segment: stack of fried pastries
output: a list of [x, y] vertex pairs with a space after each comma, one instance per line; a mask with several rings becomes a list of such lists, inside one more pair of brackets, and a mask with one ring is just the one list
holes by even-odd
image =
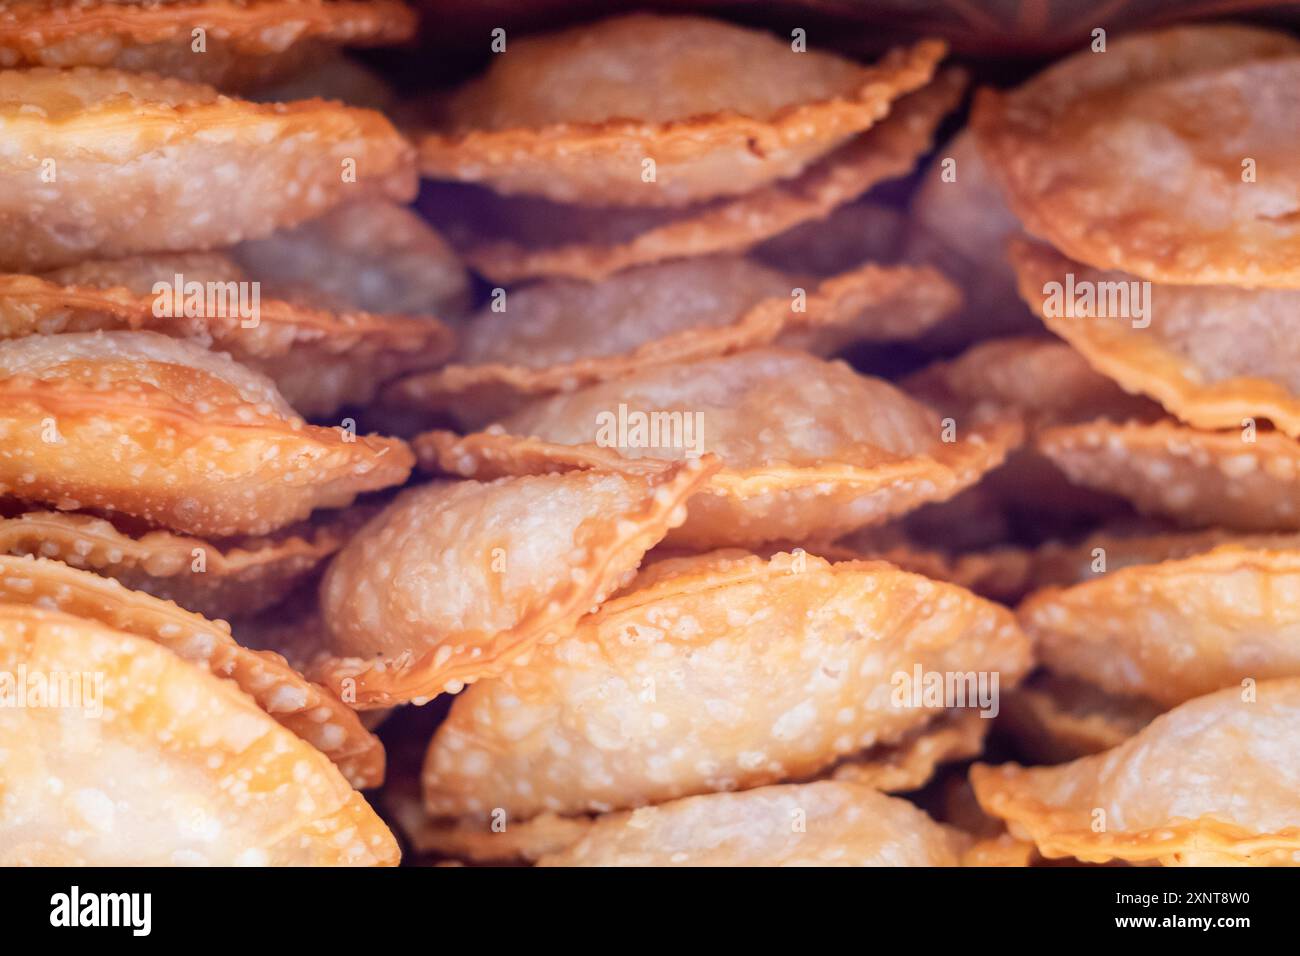
[[[1180, 27], [1069, 56], [1018, 88], [976, 91], [968, 126], [939, 145], [940, 124], [963, 107], [968, 78], [928, 39], [862, 63], [810, 43], [702, 17], [630, 14], [531, 36], [484, 37], [488, 65], [453, 89], [406, 98], [340, 50], [409, 40], [416, 18], [400, 3], [304, 0], [0, 4], [0, 502], [0, 863], [390, 865], [399, 861], [547, 865], [1029, 865], [1048, 861], [1282, 864], [1300, 850], [1300, 649], [1300, 354], [1284, 332], [1295, 269], [1300, 113], [1286, 92], [1300, 43], [1244, 26]], [[886, 193], [933, 153], [905, 211]]]

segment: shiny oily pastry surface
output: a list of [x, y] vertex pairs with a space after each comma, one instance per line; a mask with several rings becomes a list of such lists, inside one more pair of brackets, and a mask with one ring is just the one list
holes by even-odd
[[704, 493], [692, 501], [686, 524], [670, 536], [670, 544], [695, 547], [748, 546], [768, 541], [816, 541], [901, 514], [925, 502], [947, 499], [997, 464], [1020, 439], [1020, 422], [998, 417], [987, 421], [972, 416], [952, 421], [954, 441], [944, 441], [945, 426], [939, 414], [881, 380], [859, 375], [846, 365], [783, 349], [755, 349], [728, 357], [651, 368], [631, 376], [539, 401], [483, 431], [461, 438], [445, 432], [428, 432], [414, 440], [422, 465], [470, 478], [597, 467], [639, 471], [662, 459], [684, 458], [695, 452], [715, 452], [724, 465]]
[[868, 265], [823, 281], [784, 273], [740, 257], [702, 257], [631, 269], [596, 284], [556, 279], [529, 285], [480, 310], [462, 333], [453, 365], [407, 377], [387, 393], [393, 401], [421, 408], [449, 410], [464, 426], [479, 427], [516, 410], [528, 400], [631, 374], [647, 367], [727, 354], [775, 342], [826, 355], [854, 341], [916, 338], [959, 303], [958, 291], [935, 269]]
[[1168, 706], [1250, 679], [1300, 676], [1300, 535], [1278, 535], [1222, 544], [1204, 553], [1153, 563], [1116, 567], [1085, 582], [1065, 588], [1049, 587], [1031, 595], [1018, 608], [1018, 618], [1034, 641], [1041, 662], [1053, 672], [1087, 681], [1113, 694], [1146, 697]]
[[899, 673], [996, 671], [1001, 685], [1012, 686], [1031, 665], [1031, 647], [1007, 611], [960, 589], [877, 563], [831, 563], [804, 553], [763, 558], [734, 551], [659, 561], [560, 641], [537, 649], [528, 665], [475, 685], [457, 699], [431, 742], [422, 777], [426, 808], [433, 817], [483, 816], [500, 807], [513, 819], [551, 813], [602, 812], [719, 790], [743, 789], [813, 775], [876, 744], [891, 744], [939, 717], [937, 710], [897, 696]]
[[1254, 532], [1300, 530], [1300, 443], [1273, 430], [1247, 428], [1235, 431], [1201, 431], [1166, 419], [1150, 423], [1098, 421], [1048, 428], [1035, 437], [1035, 445], [1077, 484], [1125, 497], [1142, 513], [1167, 518], [1192, 527], [1221, 527]]
[[325, 756], [274, 721], [243, 691], [154, 642], [91, 620], [29, 606], [0, 604], [0, 669], [26, 675], [30, 695], [32, 674], [82, 679], [81, 706], [0, 707], [0, 729], [6, 742], [0, 761], [6, 796], [0, 807], [0, 862], [9, 865], [394, 865], [400, 854], [386, 826]]
[[440, 129], [418, 136], [420, 171], [428, 177], [485, 183], [500, 193], [540, 195], [557, 202], [633, 206], [670, 206], [743, 193], [798, 174], [809, 163], [885, 117], [893, 100], [928, 83], [946, 48], [941, 41], [927, 40], [887, 54], [879, 63], [869, 67], [816, 49], [800, 52], [769, 34], [706, 18], [637, 13], [511, 42], [493, 59], [486, 72], [451, 95]]
[[431, 316], [380, 315], [328, 305], [323, 294], [273, 282], [262, 285], [224, 253], [187, 253], [139, 256], [113, 260], [93, 260], [38, 275], [0, 274], [0, 338], [104, 330], [145, 330], [184, 339], [230, 354], [237, 362], [270, 376], [281, 393], [299, 413], [317, 418], [346, 405], [371, 401], [380, 383], [400, 373], [439, 364], [453, 349], [451, 329]]
[[[1146, 285], [1130, 274], [1097, 270], [1072, 261], [1042, 245], [1021, 242], [1010, 249], [1023, 298], [1051, 330], [1069, 342], [1091, 365], [1131, 392], [1149, 395], [1162, 403], [1169, 413], [1192, 425], [1206, 429], [1239, 427], [1244, 418], [1266, 419], [1291, 437], [1300, 436], [1300, 346], [1288, 327], [1300, 304], [1300, 289], [1245, 289], [1222, 285]], [[1098, 301], [1083, 314], [1062, 314], [1065, 300], [1045, 294], [1048, 290], [1065, 288], [1068, 281], [1077, 289], [1098, 289]], [[1127, 305], [1118, 316], [1110, 314], [1113, 304]]]
[[161, 529], [141, 530], [89, 514], [15, 509], [12, 515], [0, 517], [0, 553], [45, 557], [116, 579], [129, 588], [144, 591], [204, 616], [225, 619], [259, 613], [284, 599], [347, 541], [373, 511], [359, 505], [339, 512], [327, 512], [316, 520], [294, 524], [266, 535], [212, 541]]
[[970, 839], [956, 830], [937, 823], [909, 802], [849, 783], [825, 781], [801, 785], [772, 786], [738, 793], [720, 793], [690, 797], [657, 806], [601, 817], [581, 840], [564, 851], [541, 858], [541, 866], [957, 866]]
[[982, 809], [1006, 821], [1013, 836], [1032, 840], [1046, 858], [1073, 857], [1086, 862], [1159, 862], [1166, 865], [1293, 865], [1300, 850], [1300, 809], [1295, 798], [1300, 766], [1300, 680], [1284, 679], [1225, 689], [1190, 701], [1155, 719], [1131, 739], [1106, 752], [1055, 767], [975, 766], [970, 775]]
[[898, 100], [883, 120], [812, 164], [797, 176], [736, 196], [710, 200], [675, 209], [574, 206], [525, 196], [502, 197], [481, 188], [461, 186], [435, 190], [427, 212], [445, 227], [474, 268], [495, 282], [515, 282], [529, 278], [565, 277], [595, 281], [630, 267], [679, 258], [721, 253], [739, 253], [801, 225], [814, 225], [879, 182], [907, 174], [930, 147], [940, 120], [958, 105], [967, 83], [964, 71], [948, 68], [925, 87]]
[[211, 87], [153, 75], [84, 67], [63, 71], [44, 68], [0, 71], [0, 269], [30, 271], [69, 265], [89, 258], [116, 258], [140, 253], [210, 249], [268, 235], [276, 229], [295, 226], [347, 200], [385, 197], [404, 202], [414, 197], [417, 184], [411, 147], [382, 114], [319, 100], [263, 105], [224, 96]]
[[1004, 93], [985, 91], [977, 99], [971, 123], [1011, 206], [1028, 230], [1072, 258], [1102, 269], [1117, 269], [1159, 282], [1288, 288], [1300, 285], [1300, 234], [1294, 218], [1300, 203], [1300, 168], [1293, 145], [1300, 123], [1300, 101], [1294, 93], [1300, 76], [1300, 41], [1284, 33], [1250, 27], [1218, 24], [1181, 26], [1115, 40], [1102, 56], [1087, 49], [1049, 68], [1017, 89]]
[[366, 710], [455, 691], [479, 677], [500, 675], [508, 665], [525, 662], [536, 644], [566, 636], [581, 617], [627, 581], [645, 553], [685, 519], [685, 503], [717, 466], [707, 458], [638, 476], [592, 471], [478, 482], [434, 483], [410, 489], [361, 530], [332, 562], [320, 589], [326, 649], [289, 651], [289, 658], [306, 657], [308, 672]]
[[94, 510], [132, 516], [149, 524], [205, 537], [265, 534], [307, 517], [313, 509], [347, 507], [359, 493], [403, 483], [413, 460], [402, 440], [352, 434], [345, 429], [308, 426], [287, 404], [267, 377], [191, 343], [143, 331], [32, 336], [0, 343], [0, 493], [60, 510]]
[[225, 621], [212, 621], [143, 592], [130, 590], [115, 581], [47, 559], [0, 555], [0, 603], [29, 605], [66, 612], [154, 642], [215, 675], [231, 680], [271, 717], [330, 758], [357, 788], [377, 787], [384, 780], [385, 756], [381, 742], [364, 728], [357, 714], [330, 692], [306, 679], [273, 653], [248, 649], [235, 641]]
[[[218, 86], [244, 88], [280, 76], [336, 45], [366, 46], [400, 42], [413, 36], [417, 21], [412, 9], [394, 0], [165, 0], [7, 0], [0, 4], [0, 67], [44, 66], [49, 67], [94, 66], [160, 73]], [[203, 29], [203, 50], [195, 50], [194, 30]]]

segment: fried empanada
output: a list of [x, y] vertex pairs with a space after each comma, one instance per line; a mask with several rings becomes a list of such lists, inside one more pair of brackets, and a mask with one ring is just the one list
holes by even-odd
[[439, 131], [424, 132], [417, 140], [421, 172], [432, 178], [485, 183], [500, 193], [539, 195], [558, 202], [629, 206], [671, 206], [744, 193], [798, 174], [810, 163], [883, 118], [896, 98], [926, 85], [947, 48], [941, 41], [923, 40], [910, 49], [891, 51], [878, 65], [866, 67], [828, 52], [792, 50], [793, 45], [761, 32], [701, 17], [631, 14], [511, 42], [484, 73], [451, 96]]
[[[1041, 244], [1014, 243], [1010, 254], [1017, 270], [1022, 296], [1050, 329], [1068, 341], [1092, 366], [1131, 392], [1149, 395], [1161, 402], [1169, 413], [1198, 428], [1238, 428], [1244, 418], [1263, 418], [1292, 437], [1300, 436], [1300, 350], [1288, 328], [1300, 305], [1300, 290], [1272, 289], [1249, 290], [1219, 285], [1144, 285], [1130, 274], [1100, 271], [1072, 261]], [[1097, 302], [1083, 314], [1058, 308], [1075, 304], [1051, 299], [1048, 289], [1094, 288]]]
[[923, 268], [867, 266], [822, 282], [782, 273], [742, 257], [703, 257], [632, 269], [595, 284], [566, 280], [543, 281], [508, 294], [503, 311], [487, 305], [462, 333], [455, 363], [434, 371], [408, 376], [388, 391], [388, 399], [406, 407], [450, 411], [464, 427], [479, 427], [517, 410], [529, 400], [625, 376], [650, 367], [727, 354], [776, 342], [829, 356], [854, 340], [909, 339], [922, 333], [959, 304], [959, 294], [938, 271]]
[[784, 271], [820, 277], [827, 277], [869, 263], [898, 265], [908, 229], [908, 219], [905, 212], [872, 195], [839, 206], [823, 218], [803, 223], [764, 241], [750, 250], [748, 255], [759, 262]]
[[[936, 362], [903, 380], [905, 390], [950, 413], [986, 404], [1015, 412], [1025, 420], [1030, 436], [1051, 425], [1097, 419], [1154, 421], [1164, 415], [1158, 403], [1129, 394], [1109, 379], [1093, 370], [1078, 353], [1064, 343], [1047, 338], [1014, 337], [985, 341], [971, 347], [955, 359]], [[1118, 517], [1128, 509], [1120, 498], [1072, 484], [1059, 468], [1030, 445], [1016, 449], [1001, 466], [990, 472], [978, 487], [1008, 521], [1032, 525], [1038, 538], [1077, 532], [1077, 523]], [[948, 540], [951, 522], [940, 522], [942, 538]]]
[[31, 336], [0, 343], [0, 494], [68, 510], [92, 510], [133, 516], [151, 525], [211, 538], [265, 534], [307, 517], [313, 509], [345, 507], [360, 493], [403, 483], [413, 462], [409, 449], [400, 439], [356, 435], [346, 429], [309, 426], [287, 405], [268, 378], [192, 343], [147, 332], [103, 332]]
[[419, 753], [410, 753], [404, 761], [393, 760], [394, 768], [379, 795], [384, 813], [415, 853], [441, 861], [451, 860], [473, 864], [510, 865], [533, 863], [542, 856], [562, 851], [576, 842], [591, 829], [594, 818], [586, 815], [568, 817], [547, 813], [520, 822], [499, 816], [496, 821], [471, 819], [451, 821], [431, 819], [425, 812], [419, 786]]
[[648, 550], [685, 519], [684, 502], [709, 479], [717, 463], [708, 458], [637, 476], [593, 471], [510, 479], [487, 484], [475, 482], [437, 483], [408, 490], [357, 534], [333, 561], [320, 588], [325, 647], [285, 648], [288, 658], [362, 710], [413, 700], [421, 702], [485, 676], [497, 676], [511, 664], [527, 659], [535, 644], [565, 636], [581, 617], [627, 580]]
[[1123, 424], [1101, 421], [1049, 428], [1036, 436], [1035, 445], [1077, 484], [1124, 497], [1145, 514], [1170, 518], [1186, 526], [1218, 526], [1244, 531], [1300, 531], [1300, 443], [1272, 430], [1202, 431], [1164, 419], [1150, 424], [1133, 422]]
[[210, 249], [264, 236], [323, 214], [343, 201], [385, 197], [405, 202], [413, 198], [417, 187], [412, 148], [380, 113], [317, 100], [285, 104], [258, 104], [225, 97], [209, 86], [116, 70], [35, 68], [0, 72], [0, 268], [15, 272], [48, 269], [92, 258], [116, 258], [140, 253]]
[[901, 793], [917, 790], [929, 782], [940, 765], [977, 757], [983, 750], [985, 738], [994, 720], [983, 717], [975, 708], [952, 711], [909, 733], [894, 744], [874, 747], [859, 756], [847, 758], [838, 764], [830, 774], [831, 779], [867, 786], [884, 792]]
[[470, 302], [469, 274], [445, 239], [412, 209], [386, 200], [348, 202], [319, 218], [267, 238], [242, 242], [229, 252], [251, 277], [273, 286], [300, 288], [336, 308], [342, 306], [378, 314], [459, 315]]
[[254, 88], [244, 91], [245, 97], [258, 102], [287, 102], [319, 98], [387, 113], [397, 105], [398, 93], [385, 78], [355, 58], [336, 51], [308, 63], [282, 78], [259, 82]]
[[1072, 258], [1101, 269], [1115, 269], [1165, 283], [1287, 287], [1300, 285], [1300, 233], [1295, 222], [1300, 203], [1300, 170], [1293, 145], [1300, 126], [1300, 104], [1292, 93], [1300, 82], [1300, 41], [1284, 33], [1236, 25], [1187, 25], [1118, 39], [1101, 55], [1088, 49], [1058, 63], [1017, 89], [1001, 94], [987, 90], [978, 95], [971, 120], [992, 171], [1000, 178], [1007, 200], [1027, 229]]
[[318, 521], [292, 525], [266, 536], [210, 541], [163, 530], [135, 530], [89, 514], [42, 511], [19, 512], [0, 519], [0, 553], [46, 557], [112, 577], [129, 587], [172, 601], [195, 613], [221, 619], [258, 613], [285, 598], [332, 554], [336, 553], [365, 520], [371, 509], [355, 507], [331, 514]]
[[497, 283], [542, 277], [563, 277], [597, 281], [629, 267], [679, 258], [721, 253], [739, 253], [802, 224], [811, 225], [884, 180], [907, 174], [930, 146], [934, 132], [945, 115], [957, 106], [967, 82], [961, 70], [947, 70], [926, 87], [897, 101], [885, 120], [810, 166], [801, 175], [731, 198], [714, 200], [679, 209], [635, 209], [565, 205], [531, 197], [501, 197], [477, 186], [434, 187], [426, 209], [448, 233], [473, 267]]
[[904, 380], [903, 388], [941, 409], [973, 407], [985, 402], [1015, 410], [1031, 429], [1103, 418], [1121, 421], [1133, 419], [1150, 420], [1161, 416], [1159, 405], [1126, 392], [1112, 380], [1093, 370], [1079, 353], [1066, 344], [1049, 338], [1009, 337], [980, 342], [953, 359], [935, 362]]
[[461, 438], [446, 432], [427, 432], [414, 440], [422, 465], [451, 474], [482, 477], [598, 467], [638, 472], [660, 461], [714, 451], [724, 466], [691, 505], [686, 524], [672, 533], [669, 543], [684, 547], [752, 546], [766, 542], [823, 540], [901, 514], [925, 502], [949, 498], [997, 464], [1020, 439], [1020, 423], [1006, 418], [948, 420], [881, 380], [858, 375], [847, 366], [789, 350], [755, 349], [727, 357], [651, 368], [625, 378], [536, 402], [486, 430]]
[[353, 310], [315, 307], [287, 285], [262, 287], [229, 256], [219, 253], [163, 254], [86, 262], [40, 275], [0, 274], [0, 339], [29, 335], [104, 330], [146, 330], [192, 341], [216, 351], [227, 352], [240, 363], [268, 375], [300, 415], [323, 417], [346, 404], [359, 405], [373, 398], [379, 384], [403, 372], [436, 366], [453, 351], [451, 329], [432, 317], [372, 314]]
[[[4, 779], [5, 799], [0, 802], [0, 863], [11, 865], [285, 865], [396, 864], [400, 853], [391, 833], [327, 757], [274, 721], [236, 685], [205, 671], [153, 640], [138, 637], [93, 620], [29, 606], [0, 604], [0, 670], [14, 677], [7, 694], [25, 694], [25, 706], [0, 706], [0, 778]], [[43, 691], [44, 706], [33, 704], [36, 691]]]
[[[426, 809], [432, 817], [483, 817], [500, 807], [512, 821], [541, 814], [603, 812], [720, 790], [746, 789], [788, 779], [807, 778], [879, 744], [896, 744], [953, 706], [982, 707], [978, 700], [923, 706], [899, 690], [901, 673], [910, 682], [914, 671], [995, 675], [999, 685], [1011, 686], [1031, 667], [1031, 647], [1006, 610], [958, 588], [874, 562], [831, 563], [807, 554], [780, 554], [769, 560], [730, 551], [660, 561], [556, 643], [538, 648], [527, 665], [473, 686], [456, 699], [430, 744], [422, 778]], [[859, 778], [889, 781], [879, 764], [859, 769]]]
[[944, 352], [984, 338], [1036, 331], [1038, 325], [1017, 297], [1014, 274], [1007, 260], [1005, 248], [1008, 239], [1023, 232], [1017, 219], [1008, 209], [1001, 191], [979, 152], [973, 134], [966, 128], [938, 149], [911, 199], [909, 228], [900, 247], [903, 261], [934, 264], [954, 279], [963, 292], [965, 307], [927, 336], [925, 343]]
[[1165, 709], [1147, 698], [1116, 696], [1086, 682], [1041, 671], [1004, 695], [997, 725], [998, 732], [1009, 736], [1023, 758], [1042, 763], [1061, 763], [1113, 748], [1137, 733]]
[[542, 857], [540, 866], [958, 866], [969, 839], [956, 830], [937, 823], [909, 802], [851, 783], [825, 781], [801, 785], [772, 786], [743, 792], [702, 795], [599, 818], [584, 837], [564, 851]]
[[1041, 662], [1054, 673], [1081, 679], [1115, 695], [1147, 697], [1168, 707], [1246, 679], [1300, 676], [1300, 535], [1276, 535], [1220, 545], [1206, 552], [1147, 564], [1119, 565], [1071, 587], [1048, 587], [1029, 596], [1018, 608], [1018, 618], [1035, 643]]
[[[488, 818], [433, 819], [426, 813], [416, 785], [395, 787], [386, 783], [383, 794], [384, 807], [417, 852], [481, 864], [533, 862], [544, 856], [558, 853], [578, 842], [601, 818], [588, 815], [566, 816], [548, 812], [520, 821], [495, 812]], [[890, 793], [913, 791], [928, 782], [940, 764], [978, 756], [990, 723], [973, 710], [941, 717], [905, 735], [897, 744], [879, 746], [841, 762], [829, 776], [835, 780]]]
[[1013, 836], [1032, 840], [1044, 856], [1098, 863], [1116, 859], [1137, 862], [1157, 861], [1165, 865], [1294, 865], [1300, 850], [1300, 777], [1300, 680], [1285, 679], [1226, 689], [1188, 702], [1157, 718], [1134, 737], [1111, 750], [1056, 767], [974, 766], [970, 776], [984, 811], [1005, 820]]
[[413, 10], [395, 0], [167, 0], [6, 0], [0, 7], [0, 66], [7, 68], [30, 66], [63, 67], [90, 66], [159, 73], [228, 88], [246, 88], [282, 75], [339, 45], [370, 46], [402, 42], [414, 34], [417, 23]]
[[384, 779], [385, 755], [380, 741], [364, 728], [356, 713], [331, 693], [304, 678], [275, 653], [248, 649], [234, 640], [225, 621], [211, 621], [151, 595], [123, 587], [119, 582], [48, 559], [0, 555], [0, 604], [25, 604], [57, 610], [153, 641], [215, 675], [232, 680], [270, 716], [329, 757], [357, 788], [378, 786]]

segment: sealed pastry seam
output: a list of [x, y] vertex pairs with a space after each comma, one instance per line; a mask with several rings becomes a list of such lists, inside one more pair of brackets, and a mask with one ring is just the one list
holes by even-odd
[[797, 225], [824, 218], [838, 207], [866, 192], [878, 182], [908, 173], [931, 144], [934, 133], [944, 116], [957, 106], [966, 87], [966, 73], [956, 68], [942, 72], [933, 83], [900, 99], [877, 125], [805, 169], [799, 176], [759, 188], [747, 194], [681, 210], [680, 216], [647, 228], [630, 239], [609, 243], [577, 240], [537, 247], [506, 238], [475, 241], [461, 251], [474, 268], [498, 283], [543, 277], [566, 277], [596, 282], [628, 267], [676, 258], [726, 252], [742, 252]]
[[[918, 336], [959, 304], [960, 294], [938, 271], [928, 267], [894, 267], [869, 264], [846, 274], [834, 276], [808, 290], [802, 309], [795, 312], [790, 296], [767, 297], [725, 325], [681, 329], [620, 354], [583, 357], [541, 368], [496, 362], [477, 364], [453, 363], [431, 372], [411, 375], [394, 385], [386, 394], [390, 400], [420, 408], [455, 408], [477, 389], [489, 389], [495, 393], [488, 401], [493, 409], [505, 400], [514, 406], [531, 397], [573, 390], [597, 382], [618, 378], [645, 367], [724, 355], [776, 342], [785, 334], [807, 337], [813, 346], [819, 334], [843, 340]], [[888, 310], [878, 317], [860, 319], [867, 309]], [[800, 281], [791, 277], [792, 290]]]

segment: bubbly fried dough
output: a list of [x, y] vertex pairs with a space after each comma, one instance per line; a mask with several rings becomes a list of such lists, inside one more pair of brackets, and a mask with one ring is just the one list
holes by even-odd
[[[859, 375], [846, 366], [788, 350], [756, 349], [728, 357], [652, 368], [628, 377], [537, 402], [484, 431], [460, 438], [445, 432], [428, 432], [414, 440], [422, 465], [451, 474], [483, 477], [595, 467], [639, 471], [660, 460], [686, 457], [694, 451], [717, 453], [724, 467], [692, 503], [686, 524], [671, 535], [668, 542], [683, 547], [751, 546], [769, 541], [822, 540], [905, 512], [924, 502], [949, 498], [996, 464], [1020, 438], [1020, 423], [1003, 418], [953, 420], [956, 441], [943, 441], [945, 426], [938, 414], [883, 381]], [[658, 415], [658, 440], [649, 428], [650, 415]]]
[[678, 258], [720, 253], [739, 253], [795, 227], [817, 222], [884, 180], [907, 174], [930, 146], [936, 127], [960, 100], [967, 81], [963, 71], [947, 70], [924, 88], [897, 101], [885, 119], [805, 169], [800, 175], [730, 198], [713, 200], [678, 209], [630, 209], [568, 206], [530, 197], [504, 197], [467, 187], [440, 190], [440, 201], [429, 210], [457, 241], [471, 265], [497, 283], [541, 277], [567, 277], [596, 282], [626, 268]]
[[1294, 865], [1300, 846], [1300, 810], [1295, 797], [1300, 769], [1300, 679], [1261, 682], [1251, 689], [1229, 688], [1188, 702], [1157, 718], [1131, 739], [1109, 751], [1055, 767], [1022, 768], [1014, 765], [976, 766], [970, 772], [979, 802], [986, 811], [1005, 820], [1013, 836], [1033, 840], [1046, 858], [1073, 857], [1087, 862], [1156, 861], [1166, 865]]
[[207, 537], [265, 534], [308, 516], [312, 509], [346, 507], [359, 493], [403, 483], [413, 462], [408, 447], [398, 439], [354, 435], [346, 430], [305, 425], [265, 377], [198, 345], [146, 332], [112, 332], [33, 336], [0, 344], [0, 494], [50, 505], [59, 510], [95, 510], [134, 516], [152, 525]]
[[1300, 42], [1284, 33], [1231, 25], [1191, 25], [1119, 39], [1102, 55], [1082, 51], [1007, 94], [982, 91], [972, 115], [973, 127], [1010, 204], [1028, 230], [1076, 260], [1166, 283], [1288, 287], [1300, 285], [1300, 234], [1295, 221], [1300, 202], [1300, 170], [1293, 145], [1300, 122], [1300, 104], [1293, 92], [1300, 81]]
[[[1072, 261], [1039, 244], [1016, 243], [1011, 253], [1019, 278], [1021, 295], [1048, 327], [1072, 344], [1095, 368], [1132, 392], [1150, 395], [1181, 420], [1202, 428], [1238, 427], [1244, 418], [1265, 418], [1292, 437], [1300, 436], [1300, 349], [1287, 327], [1300, 307], [1300, 290], [1270, 289], [1250, 290], [1225, 286], [1149, 285], [1143, 302], [1134, 302], [1125, 316], [1098, 315], [1100, 304], [1085, 315], [1064, 316], [1049, 306], [1044, 291], [1050, 283], [1064, 284], [1071, 275], [1074, 283], [1129, 290], [1139, 283], [1134, 276], [1117, 272], [1103, 272]], [[1140, 304], [1142, 316], [1132, 313]]]
[[364, 710], [411, 700], [422, 701], [485, 676], [497, 676], [511, 664], [526, 659], [535, 644], [567, 635], [580, 617], [626, 581], [652, 546], [685, 518], [684, 502], [706, 481], [718, 465], [708, 458], [640, 476], [590, 472], [508, 479], [488, 484], [474, 482], [436, 483], [407, 491], [356, 535], [332, 563], [320, 590], [327, 648], [309, 660], [306, 671]]
[[810, 163], [885, 117], [893, 100], [928, 83], [947, 48], [941, 41], [924, 40], [910, 49], [891, 51], [879, 64], [869, 67], [820, 51], [795, 52], [789, 44], [764, 33], [705, 18], [633, 14], [512, 42], [483, 75], [453, 94], [442, 130], [423, 133], [417, 140], [421, 173], [432, 178], [485, 183], [500, 193], [540, 195], [557, 202], [628, 206], [678, 206], [722, 196], [736, 196], [798, 174]]
[[412, 149], [381, 114], [317, 100], [285, 104], [256, 104], [222, 96], [210, 87], [151, 75], [81, 68], [64, 71], [39, 68], [0, 72], [0, 269], [30, 271], [72, 264], [90, 258], [112, 258], [148, 252], [208, 249], [263, 236], [322, 214], [343, 201], [385, 197], [406, 202], [417, 188]]
[[702, 257], [629, 270], [596, 284], [561, 279], [538, 283], [509, 294], [504, 311], [481, 310], [465, 330], [454, 365], [406, 377], [388, 392], [389, 399], [405, 406], [450, 411], [462, 425], [476, 428], [519, 409], [527, 400], [633, 374], [648, 367], [727, 354], [775, 342], [827, 355], [856, 340], [909, 339], [921, 334], [959, 304], [958, 292], [934, 269], [869, 265], [818, 284], [735, 257]]
[[0, 604], [26, 604], [62, 611], [156, 642], [181, 657], [235, 683], [270, 716], [329, 757], [356, 787], [378, 786], [384, 778], [385, 755], [381, 743], [363, 727], [356, 714], [331, 693], [305, 679], [276, 654], [248, 649], [236, 643], [224, 621], [210, 621], [143, 592], [130, 590], [115, 581], [47, 559], [0, 555]]
[[95, 688], [70, 706], [0, 707], [0, 775], [5, 781], [5, 799], [0, 804], [0, 863], [11, 865], [285, 865], [396, 864], [399, 850], [388, 829], [325, 756], [274, 721], [244, 691], [154, 642], [92, 620], [28, 606], [0, 604], [0, 668], [11, 674], [67, 675]]
[[511, 819], [553, 813], [603, 812], [720, 790], [743, 789], [819, 773], [840, 759], [882, 743], [891, 744], [935, 718], [936, 709], [896, 700], [897, 675], [919, 669], [943, 672], [994, 671], [1010, 686], [1030, 667], [1030, 646], [1007, 611], [962, 590], [878, 563], [831, 563], [806, 554], [762, 558], [725, 553], [657, 562], [642, 580], [582, 621], [572, 635], [535, 652], [528, 666], [475, 685], [457, 699], [431, 742], [422, 777], [426, 808], [434, 817], [485, 816], [500, 807]]
[[224, 618], [254, 614], [279, 602], [345, 543], [365, 519], [368, 509], [353, 507], [316, 522], [293, 525], [266, 536], [213, 542], [162, 530], [135, 532], [93, 515], [47, 511], [29, 511], [0, 519], [0, 553], [46, 557], [112, 577], [131, 588], [173, 601], [191, 611], [209, 617]]
[[1024, 757], [1041, 763], [1060, 763], [1113, 748], [1137, 733], [1164, 710], [1161, 706], [1145, 698], [1115, 696], [1087, 683], [1044, 671], [1036, 674], [1004, 695], [997, 725], [999, 733], [1008, 734]]
[[1298, 535], [1282, 535], [1217, 546], [1206, 553], [1149, 564], [1124, 565], [1068, 588], [1049, 587], [1031, 595], [1018, 609], [1019, 620], [1034, 640], [1042, 661], [1052, 672], [1084, 680], [1116, 695], [1145, 696], [1168, 707], [1246, 679], [1300, 676], [1300, 541]]
[[[118, 260], [91, 261], [40, 275], [0, 274], [0, 338], [102, 330], [146, 330], [192, 341], [216, 351], [227, 352], [240, 363], [267, 374], [299, 413], [317, 418], [346, 405], [369, 402], [381, 382], [405, 371], [436, 365], [452, 352], [452, 330], [432, 317], [400, 316], [321, 308], [273, 296], [278, 290], [268, 287], [264, 298], [259, 284], [255, 305], [248, 275], [227, 255], [216, 253], [142, 255]], [[170, 306], [159, 315], [160, 286]], [[191, 300], [190, 284], [205, 291]], [[206, 289], [221, 290], [209, 298]]]
[[1036, 446], [1078, 484], [1125, 497], [1143, 513], [1170, 518], [1189, 526], [1219, 526], [1245, 531], [1300, 531], [1300, 443], [1274, 431], [1211, 432], [1198, 430], [1167, 420], [1148, 424], [1097, 422], [1048, 428], [1037, 436]]
[[[51, 67], [92, 66], [161, 73], [227, 88], [243, 88], [275, 77], [337, 45], [366, 46], [400, 42], [412, 36], [417, 24], [413, 11], [397, 0], [121, 0], [5, 0], [0, 3], [0, 67], [44, 66]], [[203, 49], [195, 50], [194, 30], [203, 30]]]
[[541, 858], [540, 866], [957, 866], [969, 839], [953, 829], [937, 823], [909, 802], [849, 783], [826, 781], [801, 785], [771, 786], [739, 793], [694, 796], [662, 805], [601, 817], [578, 843], [561, 852]]
[[234, 247], [230, 253], [252, 278], [274, 285], [301, 288], [331, 304], [372, 313], [401, 314], [459, 314], [469, 302], [469, 276], [443, 237], [411, 209], [384, 200], [349, 202], [310, 222], [264, 239], [249, 240]]

